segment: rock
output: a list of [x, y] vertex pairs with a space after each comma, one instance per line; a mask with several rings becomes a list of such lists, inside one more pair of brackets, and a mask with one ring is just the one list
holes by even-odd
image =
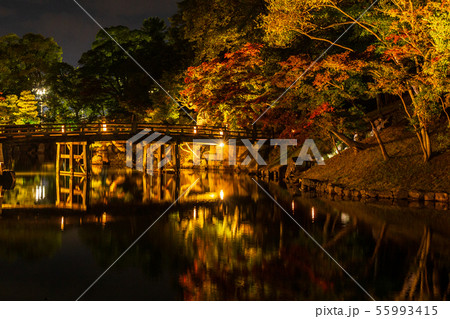
[[352, 191], [347, 189], [344, 189], [343, 192], [344, 196], [349, 197], [353, 196], [352, 195]]
[[449, 200], [449, 195], [446, 193], [436, 193], [435, 196], [435, 200], [439, 202], [448, 202]]
[[334, 193], [335, 191], [336, 195], [341, 196], [343, 191], [343, 188], [338, 186], [335, 186], [334, 189]]
[[423, 199], [423, 194], [421, 192], [414, 190], [408, 192], [408, 197], [410, 200], [414, 200], [419, 201]]
[[376, 198], [378, 197], [378, 193], [376, 191], [372, 190], [366, 190], [365, 192], [365, 196], [369, 198]]
[[402, 200], [403, 199], [407, 199], [408, 197], [408, 193], [407, 191], [394, 189], [395, 190], [392, 190], [393, 197], [396, 199]]
[[327, 187], [326, 191], [331, 195], [334, 194], [334, 186], [332, 184], [328, 184]]
[[103, 157], [100, 155], [94, 155], [91, 160], [91, 163], [94, 165], [99, 165], [103, 164]]
[[429, 193], [425, 193], [424, 196], [424, 200], [427, 201], [434, 201], [435, 199], [435, 194], [431, 192], [427, 192]]
[[378, 192], [378, 197], [384, 199], [389, 199], [393, 198], [393, 193], [390, 191], [382, 191]]

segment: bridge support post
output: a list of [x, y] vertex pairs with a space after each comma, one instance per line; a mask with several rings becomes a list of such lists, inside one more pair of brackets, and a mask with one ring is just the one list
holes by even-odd
[[89, 186], [89, 175], [90, 161], [89, 146], [88, 142], [62, 142], [57, 144], [56, 171], [56, 185], [57, 191], [56, 206], [66, 208], [75, 208], [85, 210], [87, 209]]
[[180, 170], [180, 162], [179, 145], [179, 141], [177, 140], [173, 145], [173, 153], [175, 165], [175, 172], [178, 174]]
[[159, 159], [158, 166], [160, 172], [164, 171], [162, 166], [160, 168], [159, 163], [162, 163], [164, 151], [165, 151], [165, 147], [163, 143], [159, 149], [158, 158]]

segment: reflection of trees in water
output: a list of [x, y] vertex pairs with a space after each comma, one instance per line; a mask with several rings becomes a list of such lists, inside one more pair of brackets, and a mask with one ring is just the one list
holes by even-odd
[[57, 225], [49, 223], [36, 222], [32, 220], [14, 220], [2, 219], [0, 222], [0, 258], [12, 262], [20, 259], [31, 260], [38, 260], [51, 257], [60, 249], [62, 242], [62, 235]]
[[441, 268], [440, 261], [438, 257], [430, 252], [432, 234], [429, 227], [425, 227], [424, 233], [416, 256], [410, 266], [410, 270], [405, 278], [402, 288], [396, 299], [399, 300], [447, 300], [450, 292], [450, 273]]
[[[15, 188], [4, 193], [3, 204], [19, 205], [33, 205], [39, 202], [39, 204], [49, 204], [55, 202], [56, 188], [54, 175], [40, 175], [37, 172], [35, 175], [31, 174], [26, 176], [16, 176], [16, 183]], [[39, 197], [37, 199], [36, 192], [39, 185], [41, 188], [45, 187], [45, 196]]]
[[214, 209], [198, 208], [191, 212], [191, 216], [183, 218], [176, 226], [183, 236], [185, 254], [189, 257], [190, 265], [180, 277], [180, 283], [184, 290], [184, 298], [198, 300], [224, 300], [307, 299], [335, 299], [334, 280], [339, 275], [337, 270], [320, 254], [305, 245], [306, 238], [299, 236], [297, 231], [289, 225], [283, 216], [267, 202], [256, 205], [229, 202]]

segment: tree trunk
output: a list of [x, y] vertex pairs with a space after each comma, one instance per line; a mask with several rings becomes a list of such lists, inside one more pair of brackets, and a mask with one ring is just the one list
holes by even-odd
[[338, 147], [336, 143], [336, 141], [333, 134], [329, 134], [330, 137], [332, 141], [333, 145], [333, 146], [336, 150], [339, 156], [341, 154]]
[[381, 98], [381, 94], [377, 94], [376, 97], [377, 109], [380, 116], [383, 116], [382, 112], [381, 108], [382, 110], [383, 103]]
[[383, 141], [382, 141], [378, 131], [372, 120], [369, 120], [371, 126], [378, 143], [384, 159], [385, 161], [389, 159], [389, 156], [385, 148]]
[[[420, 127], [417, 126], [413, 124], [414, 129], [418, 138], [424, 157], [424, 162], [426, 162], [430, 159], [432, 150], [431, 146], [431, 142], [429, 136], [428, 131], [425, 125], [422, 120], [418, 116], [418, 122], [419, 120]], [[401, 94], [399, 96], [401, 100], [404, 107], [405, 111], [410, 119], [412, 120], [414, 118], [408, 110], [407, 106]], [[412, 100], [413, 106], [414, 104], [414, 95], [411, 89], [409, 89], [408, 92]]]
[[336, 136], [338, 138], [345, 144], [356, 151], [363, 150], [367, 148], [368, 146], [362, 143], [357, 142], [352, 140], [348, 138], [343, 134], [335, 131], [334, 130], [330, 130], [330, 132]]

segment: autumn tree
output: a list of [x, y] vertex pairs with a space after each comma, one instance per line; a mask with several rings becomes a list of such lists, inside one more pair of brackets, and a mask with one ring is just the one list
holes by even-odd
[[197, 67], [191, 67], [186, 71], [185, 89], [180, 93], [187, 105], [198, 113], [197, 122], [220, 125], [228, 125], [232, 128], [250, 126], [253, 122], [263, 111], [267, 106], [267, 98], [268, 82], [261, 70], [264, 64], [261, 58], [261, 45], [247, 44], [242, 48], [235, 52], [225, 54], [224, 58], [217, 58], [203, 63]]
[[450, 4], [449, 0], [429, 1], [402, 1], [383, 2], [376, 19], [380, 22], [373, 29], [377, 32], [379, 40], [376, 44], [377, 52], [381, 55], [373, 67], [373, 76], [376, 80], [375, 88], [380, 92], [393, 94], [398, 96], [402, 103], [406, 114], [417, 136], [425, 162], [431, 157], [432, 153], [431, 141], [429, 135], [430, 126], [441, 113], [445, 113], [449, 120], [447, 109], [449, 105], [450, 95], [449, 68], [450, 60], [450, 43], [449, 39], [450, 31]]

